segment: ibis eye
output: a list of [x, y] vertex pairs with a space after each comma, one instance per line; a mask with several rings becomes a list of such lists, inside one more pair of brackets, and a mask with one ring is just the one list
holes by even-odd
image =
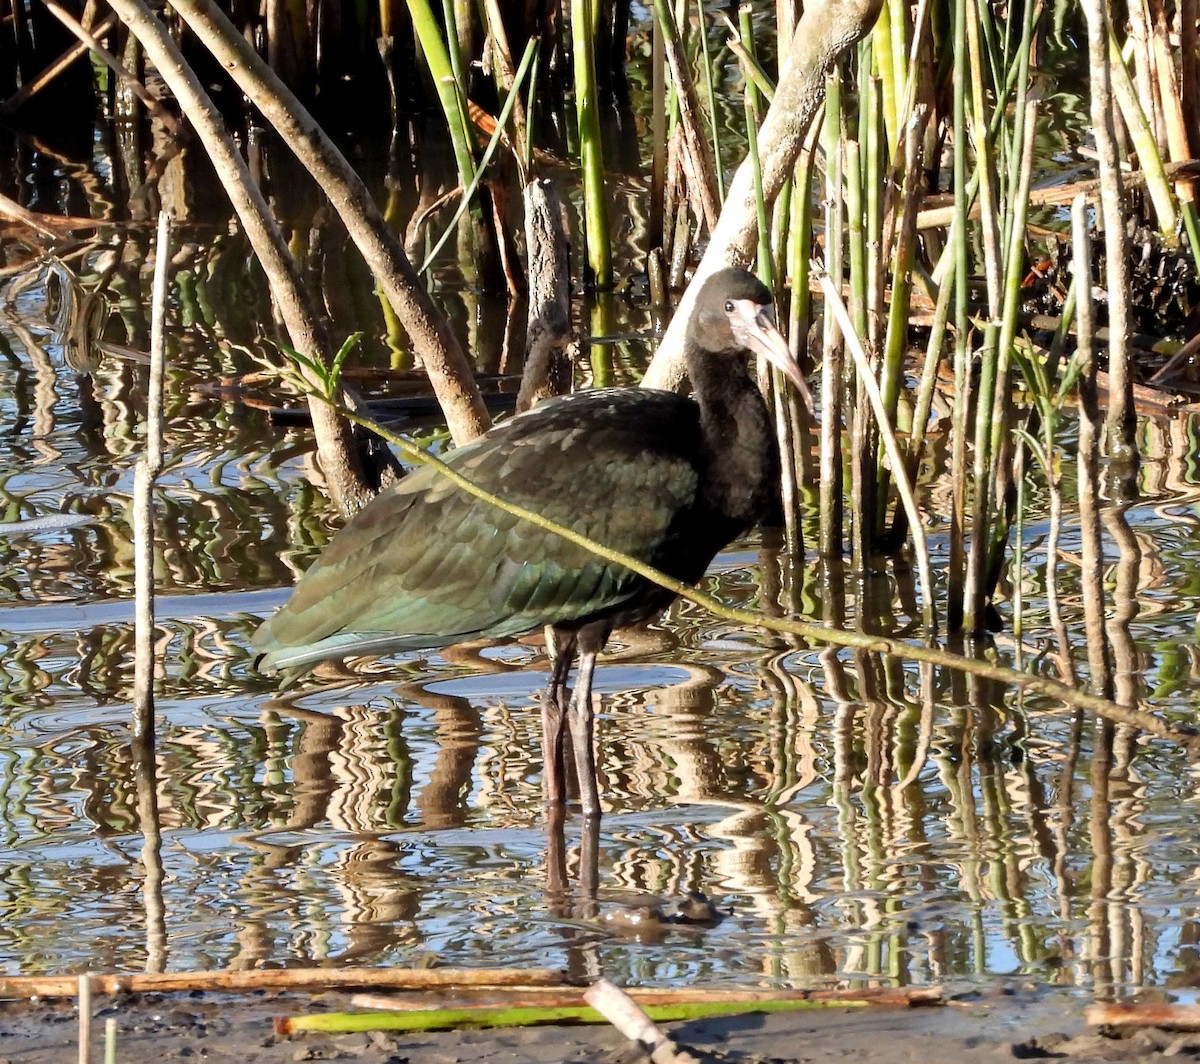
[[735, 306], [733, 300], [727, 300], [724, 305], [724, 309], [727, 314], [732, 314], [735, 310]]

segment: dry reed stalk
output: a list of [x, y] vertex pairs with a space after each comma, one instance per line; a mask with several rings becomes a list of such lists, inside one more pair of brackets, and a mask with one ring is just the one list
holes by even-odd
[[647, 228], [648, 252], [652, 254], [658, 249], [660, 268], [665, 240], [667, 161], [667, 88], [663, 28], [656, 17], [651, 20], [652, 49], [651, 62], [652, 85], [650, 134], [651, 140], [651, 181]]
[[1131, 48], [1134, 70], [1133, 76], [1138, 97], [1161, 153], [1166, 154], [1165, 122], [1159, 90], [1159, 74], [1151, 38], [1146, 0], [1132, 0], [1126, 10], [1130, 31], [1127, 44]]
[[[1098, 201], [1101, 183], [1099, 178], [1087, 178], [1061, 185], [1031, 190], [1029, 196], [1029, 206], [1069, 205], [1076, 195], [1084, 193], [1093, 201]], [[944, 228], [952, 224], [955, 210], [953, 193], [927, 197], [926, 202], [935, 204], [920, 210], [916, 225], [919, 230]], [[1164, 163], [1163, 170], [1168, 177], [1177, 179], [1194, 178], [1200, 173], [1200, 163], [1195, 160]], [[1146, 187], [1147, 175], [1144, 170], [1122, 171], [1122, 184], [1130, 190]], [[967, 218], [974, 220], [981, 216], [981, 207], [977, 200], [970, 205]], [[1031, 222], [1027, 227], [1032, 232], [1036, 231]], [[1081, 154], [1087, 154], [1087, 150], [1080, 148]]]
[[1105, 240], [1105, 286], [1109, 294], [1109, 369], [1113, 385], [1107, 416], [1109, 454], [1116, 459], [1130, 460], [1136, 456], [1134, 437], [1136, 426], [1129, 369], [1129, 331], [1127, 241], [1123, 212], [1123, 188], [1114, 121], [1115, 104], [1109, 58], [1109, 35], [1106, 6], [1098, 0], [1083, 0], [1087, 28], [1091, 94], [1090, 112], [1100, 169], [1100, 202]]
[[135, 742], [153, 745], [154, 681], [155, 664], [154, 645], [154, 551], [155, 529], [152, 494], [155, 482], [163, 464], [163, 398], [165, 371], [165, 328], [166, 302], [169, 279], [171, 218], [166, 210], [159, 214], [152, 293], [151, 345], [146, 420], [146, 450], [135, 472], [133, 511], [133, 547], [135, 562], [135, 636], [132, 736]]
[[695, 178], [695, 190], [699, 195], [706, 226], [711, 233], [715, 227], [721, 210], [712, 151], [703, 130], [704, 112], [700, 105], [673, 13], [666, 0], [655, 0], [654, 7], [656, 18], [662, 26], [664, 52], [676, 89], [679, 106], [679, 118]]
[[[97, 219], [65, 219], [59, 216], [47, 215], [30, 211], [15, 201], [0, 193], [0, 218], [8, 218], [51, 239], [60, 239], [74, 228], [87, 227], [97, 227], [104, 223]], [[21, 270], [26, 267], [22, 263]]]
[[1089, 1006], [1085, 1012], [1088, 1025], [1124, 1028], [1147, 1027], [1160, 1027], [1174, 1030], [1193, 1031], [1200, 1030], [1200, 1006], [1151, 1003], [1098, 1003]]
[[1103, 554], [1100, 533], [1099, 508], [1098, 453], [1099, 414], [1095, 378], [1093, 283], [1085, 200], [1079, 196], [1072, 207], [1073, 260], [1076, 280], [1080, 372], [1078, 394], [1078, 494], [1082, 547], [1081, 579], [1091, 691], [1111, 698], [1112, 682], [1111, 658], [1104, 623]]
[[555, 184], [546, 178], [529, 182], [523, 192], [529, 267], [528, 280], [529, 287], [525, 361], [516, 407], [517, 413], [529, 409], [542, 399], [571, 391], [572, 368], [569, 346], [572, 341], [568, 242], [563, 217], [563, 205]]
[[[287, 968], [238, 971], [207, 971], [89, 976], [91, 994], [190, 992], [195, 991], [251, 992], [263, 990], [296, 991], [322, 991], [353, 988], [367, 988], [404, 990], [467, 987], [542, 987], [563, 985], [563, 972], [546, 969], [465, 969]], [[80, 978], [73, 976], [0, 976], [0, 998], [71, 997], [80, 992]]]
[[[499, 73], [498, 95], [502, 98], [513, 89], [516, 79], [516, 69], [504, 22], [503, 13], [498, 0], [483, 0], [483, 6], [486, 17], [489, 37], [491, 41]], [[523, 102], [519, 98], [514, 101], [511, 117], [515, 142], [519, 145], [524, 145], [527, 139], [525, 110]]]
[[92, 993], [91, 978], [87, 973], [77, 977], [75, 981], [78, 1000], [78, 1051], [77, 1056], [78, 1064], [89, 1064], [92, 1021]]
[[[143, 0], [112, 0], [111, 5], [140, 43], [178, 101], [209, 157], [268, 280], [272, 296], [294, 348], [329, 365], [333, 354], [324, 319], [310, 293], [305, 288], [289, 248], [263, 196], [224, 121], [162, 22]], [[328, 405], [311, 398], [309, 403], [320, 464], [333, 499], [345, 516], [354, 513], [375, 494], [378, 486], [369, 482], [352, 430]]]
[[[940, 1006], [946, 1004], [942, 988], [936, 987], [879, 987], [814, 990], [800, 989], [760, 990], [741, 988], [678, 987], [674, 988], [625, 988], [625, 993], [641, 1006], [716, 1003], [811, 1001], [913, 1008]], [[509, 1006], [573, 1007], [585, 1004], [585, 988], [524, 987], [508, 989], [452, 989], [454, 1008], [489, 1008]], [[371, 1008], [407, 1011], [440, 1007], [435, 1001], [443, 999], [432, 990], [401, 994], [362, 993], [353, 995], [351, 1003], [355, 1008]]]
[[[1190, 158], [1189, 140], [1184, 115], [1180, 81], [1174, 63], [1165, 0], [1149, 0], [1151, 44], [1153, 50], [1162, 106], [1167, 155], [1171, 161], [1184, 161]], [[1192, 196], [1190, 183], [1181, 182], [1175, 186], [1181, 197], [1190, 200]]]
[[1150, 385], [1169, 387], [1170, 383], [1177, 374], [1191, 364], [1193, 358], [1200, 349], [1200, 332], [1192, 337], [1164, 364], [1147, 380]]

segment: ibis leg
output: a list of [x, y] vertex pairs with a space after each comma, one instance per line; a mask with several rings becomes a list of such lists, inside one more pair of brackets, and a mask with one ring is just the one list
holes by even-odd
[[585, 818], [581, 827], [578, 867], [577, 902], [577, 917], [594, 922], [598, 916], [599, 860], [600, 819], [597, 815]]
[[593, 718], [591, 690], [596, 656], [607, 638], [607, 632], [603, 633], [598, 641], [587, 638], [586, 629], [579, 640], [579, 663], [575, 687], [568, 711], [568, 719], [577, 773], [582, 813], [586, 816], [598, 816], [600, 812], [595, 761], [593, 747]]
[[560, 805], [546, 807], [546, 828], [547, 842], [545, 888], [549, 910], [554, 916], [565, 917], [570, 916], [568, 888], [567, 856], [565, 834], [565, 807]]
[[542, 730], [544, 797], [547, 805], [562, 805], [566, 800], [565, 763], [563, 746], [566, 717], [566, 683], [575, 653], [575, 639], [573, 634], [557, 632], [548, 626], [546, 630], [547, 647], [553, 658], [553, 665], [549, 684], [542, 697]]

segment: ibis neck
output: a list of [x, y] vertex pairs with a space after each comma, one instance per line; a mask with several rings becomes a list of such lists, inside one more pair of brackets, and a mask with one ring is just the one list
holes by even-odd
[[688, 368], [700, 414], [706, 457], [704, 490], [709, 502], [733, 520], [748, 525], [760, 520], [767, 508], [778, 474], [778, 457], [776, 443], [762, 396], [749, 374], [744, 356], [711, 355], [693, 347], [688, 352]]

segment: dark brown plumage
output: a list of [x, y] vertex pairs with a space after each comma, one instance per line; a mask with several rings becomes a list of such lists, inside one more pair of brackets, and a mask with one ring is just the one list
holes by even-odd
[[[599, 813], [592, 745], [591, 682], [595, 659], [613, 628], [645, 622], [664, 610], [673, 594], [459, 490], [435, 470], [422, 467], [376, 498], [341, 531], [301, 581], [291, 599], [253, 638], [265, 669], [294, 669], [327, 658], [449, 645], [466, 639], [513, 636], [544, 625], [555, 666], [542, 704], [546, 799], [564, 801], [563, 721], [570, 727], [584, 813]], [[764, 515], [777, 489], [778, 461], [766, 407], [746, 368], [747, 352], [765, 355], [805, 392], [804, 382], [771, 320], [769, 291], [748, 272], [727, 268], [709, 277], [700, 291], [687, 335], [686, 357], [695, 398], [645, 389], [601, 389], [550, 400], [451, 453], [448, 462], [470, 481], [689, 583], [697, 582], [718, 551]], [[574, 696], [566, 702], [567, 675], [577, 655], [579, 667]]]

